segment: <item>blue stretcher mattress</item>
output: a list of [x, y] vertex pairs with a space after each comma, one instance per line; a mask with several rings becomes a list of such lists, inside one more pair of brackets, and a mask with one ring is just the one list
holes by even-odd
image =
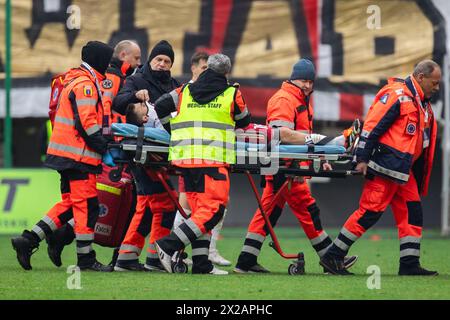
[[[308, 153], [331, 154], [344, 154], [346, 150], [343, 146], [333, 145], [314, 146], [300, 145], [277, 145], [278, 152], [283, 153]], [[132, 124], [120, 123], [113, 123], [111, 127], [114, 134], [120, 136], [131, 138], [136, 138], [138, 133], [138, 127]], [[144, 132], [144, 139], [165, 143], [168, 145], [170, 141], [170, 135], [165, 130], [156, 128], [145, 127]], [[260, 144], [237, 142], [237, 150], [239, 151], [264, 150], [266, 145]], [[272, 152], [274, 151], [272, 147]]]

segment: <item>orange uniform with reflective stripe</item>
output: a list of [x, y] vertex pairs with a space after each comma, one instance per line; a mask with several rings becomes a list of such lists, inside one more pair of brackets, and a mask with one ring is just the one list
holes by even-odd
[[116, 96], [124, 84], [127, 73], [130, 68], [129, 64], [123, 61], [119, 71], [118, 67], [113, 68], [109, 67], [105, 75], [106, 79], [102, 82], [101, 87], [103, 91], [103, 99], [104, 109], [109, 111], [109, 113], [111, 116], [111, 123], [126, 123], [126, 117], [112, 110], [112, 104], [113, 100]]
[[[83, 135], [89, 136], [101, 130], [103, 113], [102, 105], [98, 97], [95, 81], [89, 72], [82, 68], [77, 68], [69, 71], [66, 76], [65, 80], [66, 84], [62, 92], [55, 118], [54, 127], [47, 151], [48, 155], [56, 156], [70, 159], [74, 161], [94, 166], [100, 165], [102, 156], [98, 153], [89, 147], [83, 137]], [[83, 128], [76, 128], [75, 123], [78, 117]], [[100, 81], [105, 78], [97, 72], [96, 76]]]
[[[330, 238], [322, 227], [320, 217], [320, 211], [306, 181], [300, 182], [292, 181], [288, 187], [283, 189], [277, 202], [271, 206], [275, 196], [287, 178], [282, 173], [274, 176], [265, 176], [266, 181], [261, 200], [262, 206], [269, 220], [274, 228], [287, 202], [315, 250], [319, 256], [323, 255], [327, 247], [332, 242]], [[309, 97], [305, 96], [302, 90], [288, 81], [285, 81], [277, 92], [268, 100], [267, 113], [267, 125], [273, 128], [284, 127], [305, 133], [312, 133], [313, 110], [309, 102]], [[247, 234], [243, 248], [238, 258], [237, 267], [245, 270], [255, 265], [268, 231], [267, 225], [260, 209], [257, 209], [248, 227]]]
[[272, 127], [279, 127], [283, 126], [298, 131], [305, 133], [312, 133], [313, 127], [312, 121], [313, 119], [313, 109], [309, 102], [309, 98], [305, 96], [301, 89], [286, 80], [277, 92], [272, 96], [268, 102], [267, 113], [267, 124]]
[[[416, 176], [420, 194], [426, 195], [434, 155], [437, 127], [431, 107], [429, 102], [420, 102], [424, 97], [422, 90], [412, 75], [405, 80], [392, 78], [388, 80], [388, 84], [379, 91], [366, 117], [356, 153], [358, 161], [363, 161], [369, 163], [369, 169], [372, 173], [385, 177], [402, 184], [406, 183], [410, 177], [410, 170], [414, 171]], [[425, 160], [419, 164], [414, 163], [421, 155]], [[427, 145], [423, 146], [425, 132], [427, 136]]]

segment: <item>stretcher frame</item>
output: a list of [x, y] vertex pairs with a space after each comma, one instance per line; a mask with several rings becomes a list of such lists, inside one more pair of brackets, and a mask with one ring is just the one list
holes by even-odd
[[[280, 243], [268, 216], [262, 205], [261, 196], [258, 190], [255, 182], [251, 174], [261, 174], [261, 168], [257, 160], [263, 159], [263, 163], [269, 163], [273, 160], [279, 161], [281, 165], [277, 172], [286, 175], [286, 179], [275, 195], [269, 207], [269, 212], [271, 212], [284, 191], [288, 188], [294, 177], [305, 176], [340, 178], [362, 174], [358, 171], [354, 170], [337, 170], [325, 171], [321, 169], [322, 165], [325, 161], [330, 161], [336, 163], [349, 163], [355, 157], [350, 154], [333, 154], [301, 153], [271, 152], [255, 150], [249, 150], [237, 150], [236, 155], [257, 164], [235, 164], [230, 166], [231, 173], [244, 173], [248, 180], [268, 229], [270, 235], [272, 240], [269, 244], [282, 258], [286, 259], [293, 260], [288, 269], [288, 274], [293, 275], [300, 275], [305, 273], [304, 266], [305, 263], [303, 251], [295, 254], [285, 253], [282, 249]], [[110, 144], [109, 148], [121, 149], [126, 152], [138, 152], [138, 157], [133, 158], [136, 163], [154, 168], [158, 179], [162, 184], [180, 213], [185, 219], [189, 218], [180, 204], [176, 195], [166, 182], [163, 176], [162, 170], [172, 175], [179, 175], [176, 168], [172, 167], [166, 159], [162, 161], [156, 160], [152, 160], [155, 154], [163, 157], [168, 154], [169, 148], [165, 142], [156, 140], [152, 142], [160, 145], [144, 145], [141, 139], [141, 145], [126, 142]], [[182, 261], [186, 256], [183, 249], [179, 254], [176, 262], [172, 263], [172, 270], [176, 273], [188, 273], [188, 266]], [[312, 169], [303, 169], [298, 166], [299, 161], [312, 161]], [[359, 142], [357, 138], [355, 145]]]

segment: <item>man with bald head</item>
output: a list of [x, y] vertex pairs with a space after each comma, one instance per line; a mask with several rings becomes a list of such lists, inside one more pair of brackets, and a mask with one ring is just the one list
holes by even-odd
[[122, 115], [112, 110], [112, 106], [113, 100], [123, 86], [126, 78], [134, 73], [141, 63], [141, 51], [139, 45], [135, 42], [131, 40], [121, 40], [114, 48], [113, 56], [111, 60], [110, 65], [106, 73], [106, 79], [102, 82], [103, 100], [104, 107], [111, 111], [112, 117], [112, 122], [125, 122], [125, 116]]
[[113, 56], [112, 63], [115, 60], [121, 61], [128, 64], [132, 70], [136, 69], [141, 63], [141, 51], [139, 45], [135, 41], [129, 40], [122, 40], [115, 46]]
[[375, 224], [389, 205], [391, 206], [397, 226], [400, 245], [399, 275], [434, 276], [437, 272], [424, 269], [420, 264], [420, 244], [422, 235], [423, 215], [420, 196], [426, 196], [433, 162], [436, 138], [437, 126], [429, 100], [440, 89], [441, 69], [437, 63], [431, 60], [425, 60], [418, 63], [412, 74], [405, 79], [391, 78], [388, 82], [377, 94], [367, 114], [356, 153], [358, 163], [356, 169], [364, 174], [366, 178], [361, 197], [359, 207], [347, 220], [333, 244], [322, 258], [320, 264], [331, 274], [346, 275], [352, 274], [344, 268], [343, 259], [354, 242], [364, 234], [366, 230]]

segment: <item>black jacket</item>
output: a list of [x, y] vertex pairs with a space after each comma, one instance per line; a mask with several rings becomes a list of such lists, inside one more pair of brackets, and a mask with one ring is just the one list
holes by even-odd
[[152, 73], [148, 61], [137, 73], [127, 78], [125, 84], [113, 101], [113, 110], [125, 116], [127, 104], [140, 102], [135, 95], [137, 91], [144, 89], [148, 90], [151, 104], [153, 103], [162, 95], [171, 91], [181, 85], [176, 79], [172, 78], [166, 83], [164, 83], [154, 77]]

